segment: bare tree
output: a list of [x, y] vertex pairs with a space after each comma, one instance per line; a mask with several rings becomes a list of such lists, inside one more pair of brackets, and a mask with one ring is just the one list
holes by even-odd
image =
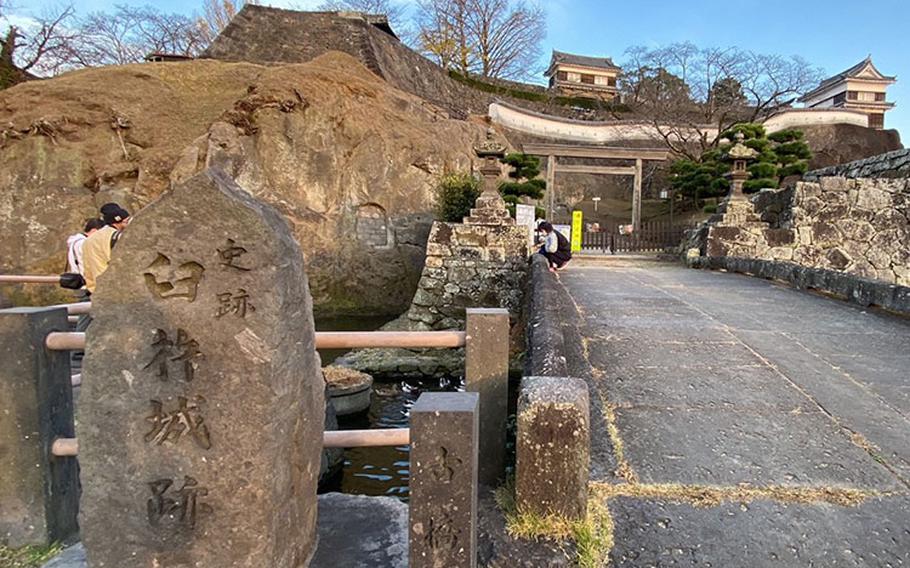
[[42, 76], [53, 75], [66, 68], [70, 61], [74, 43], [79, 33], [74, 29], [75, 19], [75, 10], [71, 5], [57, 8], [49, 8], [33, 19], [34, 23], [24, 29], [10, 28], [4, 50], [8, 59], [24, 74]]
[[408, 27], [408, 11], [404, 4], [390, 0], [330, 0], [320, 5], [319, 10], [336, 11], [354, 11], [369, 14], [386, 15], [393, 30], [400, 36], [407, 33]]
[[466, 74], [471, 73], [486, 77], [509, 78], [523, 78], [532, 74], [541, 52], [541, 44], [546, 32], [545, 14], [540, 5], [518, 0], [421, 0], [418, 4], [416, 47], [444, 67]]
[[78, 37], [74, 44], [72, 63], [76, 66], [118, 65], [139, 62], [149, 53], [160, 52], [192, 56], [198, 54], [207, 45], [202, 31], [193, 19], [181, 15], [164, 13], [150, 7], [132, 7], [121, 5], [112, 13], [97, 12], [90, 14], [81, 21]]
[[203, 39], [206, 45], [211, 44], [214, 40], [229, 23], [245, 4], [256, 4], [257, 2], [250, 0], [204, 0], [202, 15], [198, 17], [197, 24]]
[[673, 152], [697, 160], [705, 150], [717, 146], [723, 133], [738, 122], [754, 122], [787, 108], [798, 95], [816, 85], [821, 78], [821, 72], [799, 57], [784, 58], [780, 56], [759, 54], [736, 48], [698, 48], [690, 43], [680, 43], [654, 49], [638, 46], [627, 49], [621, 88], [624, 102], [646, 118]]

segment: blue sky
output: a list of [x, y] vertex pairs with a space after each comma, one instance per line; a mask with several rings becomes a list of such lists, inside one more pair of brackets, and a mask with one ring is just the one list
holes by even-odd
[[[548, 36], [544, 44], [545, 60], [552, 49], [591, 55], [605, 55], [621, 61], [626, 48], [632, 45], [658, 46], [680, 41], [690, 41], [700, 46], [735, 46], [759, 52], [786, 55], [798, 54], [830, 75], [846, 69], [870, 54], [881, 73], [898, 76], [898, 83], [889, 88], [889, 99], [898, 106], [887, 114], [886, 124], [910, 138], [910, 0], [877, 0], [873, 3], [853, 0], [551, 0], [542, 2], [548, 12]], [[73, 4], [79, 12], [110, 9], [117, 3], [136, 5], [150, 4], [167, 11], [192, 12], [201, 2], [190, 0], [74, 0]], [[46, 5], [58, 5], [60, 0], [12, 0], [22, 14]], [[285, 7], [314, 8], [323, 0], [273, 0], [264, 4]]]

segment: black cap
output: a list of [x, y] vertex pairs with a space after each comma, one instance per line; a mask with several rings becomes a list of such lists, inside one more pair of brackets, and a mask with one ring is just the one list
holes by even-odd
[[108, 203], [103, 205], [100, 210], [104, 221], [108, 226], [118, 222], [122, 222], [130, 216], [128, 212], [116, 203]]

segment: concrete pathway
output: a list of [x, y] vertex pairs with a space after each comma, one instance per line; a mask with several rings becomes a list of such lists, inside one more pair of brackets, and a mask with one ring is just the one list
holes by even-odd
[[691, 270], [657, 262], [625, 261], [598, 266], [575, 266], [559, 275], [565, 290], [567, 343], [573, 346], [568, 362], [572, 373], [589, 381], [592, 398], [592, 480], [595, 494], [607, 503], [615, 527], [611, 566], [824, 567], [910, 565], [910, 321], [747, 276]]

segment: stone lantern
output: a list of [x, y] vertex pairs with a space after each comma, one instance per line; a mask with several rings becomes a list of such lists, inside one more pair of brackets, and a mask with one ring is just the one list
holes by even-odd
[[733, 169], [729, 175], [732, 181], [730, 193], [728, 199], [744, 199], [743, 186], [744, 182], [751, 176], [747, 168], [748, 162], [754, 159], [758, 156], [758, 152], [748, 147], [743, 144], [744, 136], [741, 132], [737, 132], [735, 136], [735, 143], [728, 154], [733, 161]]
[[474, 145], [475, 154], [483, 160], [480, 169], [483, 179], [482, 192], [475, 202], [475, 207], [471, 209], [471, 215], [463, 220], [465, 224], [482, 225], [497, 225], [514, 224], [514, 220], [510, 217], [504, 201], [498, 190], [499, 180], [502, 172], [500, 160], [505, 156], [505, 146], [494, 139], [494, 133], [493, 129], [488, 129], [486, 139], [482, 142]]

